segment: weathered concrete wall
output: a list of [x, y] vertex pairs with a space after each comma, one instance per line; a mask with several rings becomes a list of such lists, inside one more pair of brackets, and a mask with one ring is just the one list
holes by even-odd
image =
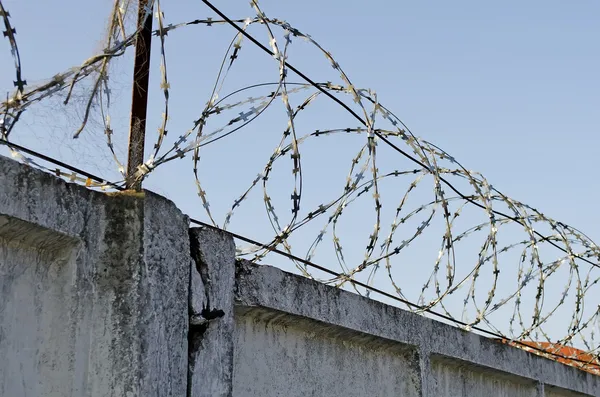
[[364, 396], [489, 397], [504, 396], [567, 397], [600, 396], [600, 377], [375, 301], [269, 267], [234, 260], [234, 241], [225, 233], [204, 228], [189, 229], [188, 221], [171, 202], [153, 194], [101, 194], [73, 185], [0, 157], [0, 397], [75, 396], [155, 396], [222, 397], [287, 396]]
[[268, 311], [237, 309], [236, 314], [234, 385], [235, 396], [308, 396], [312, 395], [357, 397], [362, 396], [420, 396], [419, 357], [415, 350], [383, 339], [366, 340], [360, 334], [299, 318], [280, 316]]
[[236, 290], [236, 340], [233, 378], [234, 396], [292, 396], [315, 395], [340, 396], [474, 396], [600, 396], [600, 377], [534, 355], [526, 352], [427, 318], [266, 266], [255, 266], [243, 261], [237, 267]]
[[[534, 355], [523, 351], [424, 317], [266, 266], [258, 267], [242, 261], [237, 267], [236, 290], [236, 337], [234, 375], [234, 396], [320, 395], [337, 396], [464, 396], [600, 396], [600, 377]], [[368, 388], [356, 390], [356, 379]]]
[[68, 184], [51, 176], [0, 157], [0, 396], [182, 396], [186, 394], [189, 262], [188, 221], [173, 204], [162, 198], [149, 193], [137, 195], [122, 194], [106, 195]]

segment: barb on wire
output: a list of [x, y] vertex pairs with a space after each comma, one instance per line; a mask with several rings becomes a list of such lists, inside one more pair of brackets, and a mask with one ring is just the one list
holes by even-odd
[[[0, 0], [0, 19], [1, 17], [4, 25], [3, 36], [8, 39], [10, 45], [12, 57], [14, 61], [15, 75], [15, 79], [13, 83], [16, 89], [11, 98], [6, 100], [15, 103], [21, 102], [25, 86], [28, 84], [22, 77], [21, 60], [16, 38], [16, 29], [11, 25], [9, 12], [4, 7]], [[0, 128], [0, 139], [7, 139], [13, 127], [20, 117], [22, 111], [9, 112], [7, 107], [3, 113]]]
[[[124, 22], [129, 3], [115, 1], [104, 51], [36, 87], [25, 87], [12, 26], [0, 1], [1, 12], [17, 68], [17, 91], [0, 105], [4, 118], [3, 131], [11, 131], [23, 111], [59, 91], [70, 91], [84, 80], [91, 80], [91, 90], [82, 125], [73, 136], [82, 134], [94, 100], [99, 102], [108, 146], [124, 179], [143, 180], [159, 166], [190, 156], [198, 196], [211, 227], [229, 228], [237, 214], [250, 207], [255, 217], [259, 208], [270, 231], [269, 242], [239, 247], [239, 256], [259, 263], [267, 261], [273, 251], [287, 255], [304, 275], [369, 295], [375, 284], [390, 286], [386, 298], [394, 296], [410, 310], [420, 313], [435, 313], [466, 329], [486, 332], [509, 343], [551, 356], [565, 357], [563, 346], [578, 347], [585, 353], [571, 349], [568, 358], [584, 369], [600, 372], [598, 333], [600, 329], [600, 248], [582, 232], [498, 191], [480, 174], [464, 167], [455, 158], [434, 144], [415, 136], [372, 90], [356, 87], [330, 52], [309, 35], [281, 20], [266, 16], [256, 0], [249, 2], [254, 15], [244, 19], [231, 19], [207, 0], [202, 0], [218, 17], [166, 25], [165, 12], [157, 0], [153, 3], [159, 28], [154, 31], [160, 50], [160, 88], [163, 100], [161, 120], [152, 153], [133, 175], [126, 175], [113, 147], [110, 119], [109, 63], [131, 48], [136, 32], [128, 32]], [[233, 34], [222, 58], [206, 102], [187, 130], [178, 132], [172, 144], [168, 139], [170, 100], [175, 91], [167, 71], [167, 45], [176, 38], [169, 33], [197, 26], [222, 27], [223, 34]], [[256, 133], [250, 126], [280, 105], [285, 122], [278, 137], [271, 142], [260, 142], [273, 148], [256, 175], [239, 188], [240, 193], [225, 213], [216, 213], [209, 199], [205, 181], [200, 172], [203, 156], [225, 139], [234, 144], [241, 131]], [[248, 51], [241, 51], [247, 44], [260, 49], [272, 59], [276, 72], [272, 79], [226, 92], [226, 83]], [[328, 64], [327, 73], [334, 72], [336, 81], [314, 80], [289, 62], [296, 42], [305, 42]], [[319, 169], [317, 180], [341, 163], [347, 150], [351, 152], [342, 178], [324, 181], [319, 189], [313, 189], [314, 167]], [[309, 155], [310, 148], [334, 145], [327, 160], [336, 166], [320, 166], [324, 160]], [[316, 269], [312, 261], [318, 257], [336, 264], [339, 271]], [[249, 32], [256, 27], [264, 30], [266, 45]], [[305, 116], [326, 106], [327, 119]], [[366, 231], [353, 226], [366, 218], [372, 225]], [[315, 118], [324, 125], [321, 129], [306, 128]], [[344, 126], [332, 127], [329, 120], [337, 121], [337, 110]], [[438, 247], [432, 252], [421, 251], [431, 241]], [[56, 175], [84, 182], [66, 173]], [[304, 256], [296, 247], [305, 242]], [[286, 202], [285, 212], [275, 209]], [[22, 160], [40, 166], [28, 157]]]

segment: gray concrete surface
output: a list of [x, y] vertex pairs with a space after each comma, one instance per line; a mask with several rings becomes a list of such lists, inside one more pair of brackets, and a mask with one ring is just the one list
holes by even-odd
[[299, 318], [272, 317], [269, 312], [238, 310], [236, 318], [236, 338], [234, 358], [234, 396], [260, 397], [267, 396], [342, 396], [349, 397], [420, 396], [420, 381], [417, 351], [386, 340], [365, 340], [358, 335]]
[[27, 396], [183, 396], [186, 392], [187, 364], [189, 258], [188, 220], [172, 203], [151, 193], [106, 195], [66, 183], [52, 176], [0, 157], [0, 358], [0, 396], [12, 397]]
[[233, 336], [234, 324], [234, 298], [233, 293], [235, 281], [235, 246], [233, 240], [227, 235], [221, 232], [202, 228], [194, 228], [189, 231], [193, 257], [191, 300], [191, 326], [189, 338], [189, 364], [188, 397], [224, 397], [232, 395], [233, 358], [234, 342]]
[[77, 396], [93, 397], [182, 396], [194, 397], [317, 396], [534, 397], [573, 397], [600, 396], [599, 377], [457, 328], [277, 269], [236, 260], [233, 240], [225, 233], [205, 228], [189, 228], [188, 219], [169, 201], [154, 194], [101, 194], [62, 181], [0, 156], [0, 397]]
[[[237, 268], [236, 287], [236, 339], [234, 367], [234, 396], [257, 395], [263, 389], [263, 396], [289, 396], [312, 395], [316, 396], [393, 395], [403, 396], [420, 395], [429, 397], [480, 396], [572, 396], [600, 396], [600, 377], [579, 370], [415, 314], [267, 266], [257, 266], [241, 261]], [[370, 386], [369, 394], [356, 394], [347, 382], [357, 377]], [[384, 362], [395, 369], [389, 373], [383, 370], [385, 383], [371, 376], [382, 370], [377, 362]], [[383, 344], [387, 346], [374, 362], [370, 353]], [[294, 380], [283, 394], [281, 378]], [[365, 352], [354, 355], [334, 346], [344, 345], [354, 353]], [[324, 351], [334, 354], [334, 358], [322, 356]]]

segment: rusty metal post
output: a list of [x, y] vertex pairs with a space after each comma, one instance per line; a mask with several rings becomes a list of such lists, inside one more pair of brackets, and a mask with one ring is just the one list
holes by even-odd
[[135, 53], [131, 113], [130, 124], [128, 158], [126, 187], [129, 189], [141, 190], [142, 180], [135, 181], [133, 177], [139, 166], [143, 164], [144, 160], [144, 151], [147, 110], [151, 46], [153, 14], [151, 7], [148, 14], [148, 8], [152, 6], [152, 0], [139, 0], [138, 21], [138, 28], [141, 28], [137, 35], [135, 45]]

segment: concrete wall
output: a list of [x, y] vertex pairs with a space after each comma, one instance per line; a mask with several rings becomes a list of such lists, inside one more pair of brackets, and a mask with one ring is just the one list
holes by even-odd
[[408, 312], [269, 267], [234, 260], [234, 241], [225, 233], [202, 228], [189, 228], [188, 220], [171, 202], [153, 194], [102, 194], [78, 187], [0, 157], [0, 397], [27, 396], [268, 396], [600, 396], [600, 377], [578, 370]]
[[190, 266], [187, 218], [170, 202], [151, 193], [107, 195], [84, 189], [0, 157], [0, 396], [183, 396], [186, 392], [187, 370], [188, 292]]
[[555, 362], [439, 322], [344, 291], [338, 290], [268, 266], [256, 266], [247, 263], [238, 263], [236, 282], [236, 320], [233, 380], [234, 396], [304, 396], [453, 396], [600, 396], [600, 377]]

